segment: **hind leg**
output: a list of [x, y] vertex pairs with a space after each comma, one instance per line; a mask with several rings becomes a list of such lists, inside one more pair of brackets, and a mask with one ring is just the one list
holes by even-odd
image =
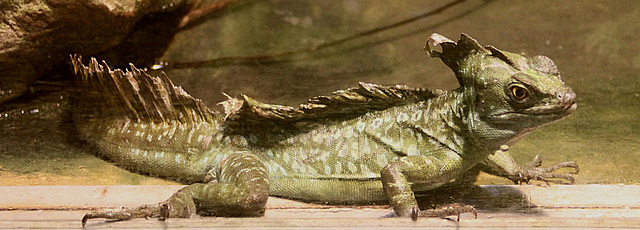
[[264, 164], [254, 155], [247, 153], [236, 153], [223, 160], [215, 178], [212, 182], [192, 184], [178, 191], [167, 200], [155, 205], [145, 205], [131, 209], [124, 209], [117, 211], [100, 211], [87, 213], [82, 220], [83, 227], [89, 219], [100, 218], [115, 220], [126, 220], [134, 218], [144, 218], [157, 217], [161, 219], [172, 218], [187, 218], [194, 214], [221, 216], [259, 216], [263, 215], [268, 196], [269, 188], [268, 173]]

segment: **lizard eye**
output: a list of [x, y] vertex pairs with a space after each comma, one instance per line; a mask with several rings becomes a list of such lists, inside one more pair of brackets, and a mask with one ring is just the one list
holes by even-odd
[[528, 89], [522, 86], [518, 85], [513, 85], [509, 87], [509, 94], [511, 98], [515, 101], [520, 103], [524, 102], [530, 97], [530, 93]]

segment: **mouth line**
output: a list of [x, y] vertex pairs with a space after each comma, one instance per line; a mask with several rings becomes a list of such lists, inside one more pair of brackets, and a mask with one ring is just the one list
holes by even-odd
[[567, 105], [550, 105], [538, 106], [523, 110], [517, 111], [512, 111], [495, 114], [491, 115], [491, 117], [498, 117], [511, 114], [523, 115], [532, 116], [564, 116], [573, 113], [577, 107], [577, 103], [575, 101]]

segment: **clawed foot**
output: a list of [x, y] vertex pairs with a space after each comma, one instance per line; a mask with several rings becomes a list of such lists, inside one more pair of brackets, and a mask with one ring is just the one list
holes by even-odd
[[106, 211], [96, 211], [87, 213], [82, 220], [82, 226], [84, 227], [89, 219], [104, 218], [110, 220], [127, 220], [135, 218], [152, 218], [156, 217], [161, 220], [165, 220], [169, 218], [187, 218], [196, 212], [196, 206], [192, 197], [191, 189], [189, 189], [192, 185], [181, 189], [175, 193], [167, 200], [154, 205], [144, 205], [134, 208], [125, 208], [115, 211], [104, 210]]
[[135, 218], [150, 218], [157, 217], [161, 220], [168, 219], [169, 215], [169, 206], [163, 203], [156, 205], [144, 205], [133, 209], [125, 208], [116, 211], [110, 210], [97, 211], [87, 212], [82, 219], [82, 223], [83, 229], [89, 219], [103, 218], [116, 221], [121, 220], [129, 220]]
[[[575, 179], [573, 175], [578, 174], [579, 170], [578, 164], [574, 161], [564, 162], [551, 167], [539, 167], [542, 165], [542, 161], [539, 155], [537, 155], [532, 162], [527, 165], [520, 171], [516, 173], [513, 178], [509, 178], [517, 184], [527, 183], [531, 180], [537, 180], [542, 181], [548, 184], [551, 182], [561, 184], [575, 184]], [[555, 173], [555, 171], [564, 168], [572, 168], [575, 170], [573, 172], [565, 173]]]
[[465, 213], [469, 213], [473, 214], [474, 218], [477, 219], [477, 212], [473, 206], [469, 205], [463, 205], [456, 203], [453, 204], [428, 210], [421, 211], [416, 208], [412, 209], [411, 217], [413, 221], [417, 221], [418, 217], [436, 217], [445, 218], [448, 216], [457, 216], [457, 221], [460, 222], [460, 214]]

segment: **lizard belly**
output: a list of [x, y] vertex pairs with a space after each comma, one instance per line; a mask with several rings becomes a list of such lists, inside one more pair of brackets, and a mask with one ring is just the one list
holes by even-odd
[[278, 158], [278, 160], [267, 160], [265, 163], [269, 171], [270, 179], [270, 194], [272, 195], [306, 201], [326, 203], [379, 203], [386, 200], [379, 177], [379, 173], [382, 167], [367, 161], [358, 161], [345, 163], [341, 162], [315, 162], [311, 163], [298, 159], [290, 159], [284, 163], [282, 158]]
[[386, 203], [386, 198], [382, 188], [382, 184], [379, 179], [363, 180], [348, 180], [338, 179], [308, 178], [281, 177], [283, 178], [274, 178], [271, 180], [270, 193], [272, 195], [299, 200], [324, 203], [353, 204], [361, 204]]

